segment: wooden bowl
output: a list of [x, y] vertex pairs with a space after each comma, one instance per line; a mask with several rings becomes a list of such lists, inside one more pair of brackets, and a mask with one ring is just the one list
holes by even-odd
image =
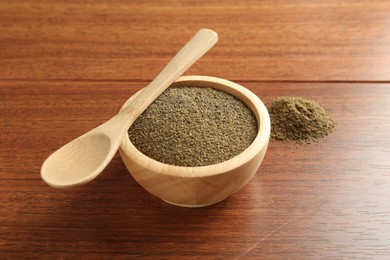
[[268, 144], [270, 133], [270, 120], [268, 112], [265, 106], [257, 96], [247, 89], [237, 84], [230, 81], [218, 78], [205, 76], [183, 76], [176, 81], [172, 86], [187, 86], [210, 87], [227, 92], [237, 97], [248, 105], [256, 117], [258, 124], [258, 132], [256, 138], [248, 148], [238, 155], [228, 160], [221, 163], [206, 166], [196, 167], [187, 167], [175, 166], [162, 163], [148, 157], [135, 148], [126, 135], [120, 147], [120, 154], [128, 170], [133, 177], [144, 189], [165, 201], [175, 205], [187, 207], [200, 207], [210, 205], [221, 201], [228, 197], [242, 188], [254, 175], [257, 171], [265, 155]]

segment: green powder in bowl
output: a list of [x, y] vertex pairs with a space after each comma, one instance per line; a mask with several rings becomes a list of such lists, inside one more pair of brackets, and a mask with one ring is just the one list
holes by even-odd
[[138, 150], [149, 157], [166, 164], [189, 167], [204, 166], [219, 163], [230, 159], [244, 151], [255, 139], [258, 129], [257, 121], [253, 113], [246, 104], [231, 94], [213, 88], [197, 87], [170, 87], [153, 102], [134, 123], [129, 130], [129, 136], [130, 140]]

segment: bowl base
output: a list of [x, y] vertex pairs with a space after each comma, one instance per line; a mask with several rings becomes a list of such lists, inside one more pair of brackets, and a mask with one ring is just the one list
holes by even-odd
[[198, 208], [210, 206], [218, 203], [226, 199], [226, 198], [213, 202], [204, 204], [182, 204], [176, 203], [162, 199], [165, 202], [175, 206], [190, 208]]

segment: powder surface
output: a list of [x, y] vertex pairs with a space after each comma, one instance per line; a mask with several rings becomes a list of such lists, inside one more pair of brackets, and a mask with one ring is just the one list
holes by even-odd
[[309, 143], [325, 136], [331, 132], [335, 124], [333, 120], [327, 112], [317, 103], [313, 101], [297, 97], [290, 97], [282, 96], [271, 101], [268, 107], [271, 123], [271, 137], [278, 140], [300, 143]]
[[204, 166], [223, 162], [237, 155], [246, 149], [254, 140], [257, 134], [257, 121], [253, 113], [244, 102], [229, 94], [212, 88], [196, 87], [170, 87], [153, 102], [134, 123], [129, 130], [129, 138], [136, 148], [147, 156], [164, 163], [180, 166]]

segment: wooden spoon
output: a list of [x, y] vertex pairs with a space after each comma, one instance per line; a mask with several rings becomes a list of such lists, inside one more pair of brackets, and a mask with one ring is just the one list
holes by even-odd
[[216, 32], [208, 29], [201, 29], [176, 55], [150, 84], [122, 110], [115, 116], [106, 122], [65, 145], [48, 157], [43, 164], [41, 170], [41, 177], [48, 185], [58, 188], [62, 188], [76, 186], [90, 181], [99, 175], [105, 168], [112, 159], [118, 149], [130, 126], [143, 111], [167, 88], [196, 61], [206, 53], [218, 40], [218, 36]]

